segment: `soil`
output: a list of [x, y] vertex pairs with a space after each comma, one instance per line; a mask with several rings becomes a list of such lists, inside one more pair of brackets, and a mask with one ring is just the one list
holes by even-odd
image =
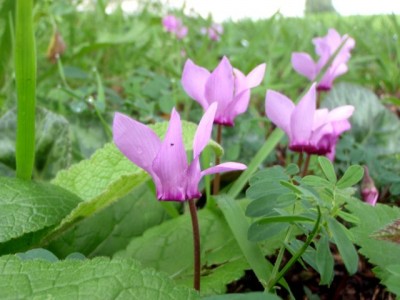
[[[335, 254], [335, 274], [334, 279], [330, 286], [319, 286], [319, 274], [310, 267], [305, 270], [300, 264], [296, 264], [286, 275], [285, 278], [288, 283], [295, 298], [296, 299], [347, 300], [391, 300], [397, 299], [395, 295], [388, 292], [383, 285], [379, 284], [379, 279], [375, 277], [372, 271], [373, 266], [366, 262], [366, 260], [361, 256], [358, 271], [355, 275], [349, 276], [339, 256]], [[246, 271], [245, 275], [239, 280], [228, 285], [228, 293], [245, 293], [253, 291], [263, 291], [263, 288], [252, 271]], [[290, 299], [287, 291], [282, 288], [278, 287], [277, 294], [283, 299]]]

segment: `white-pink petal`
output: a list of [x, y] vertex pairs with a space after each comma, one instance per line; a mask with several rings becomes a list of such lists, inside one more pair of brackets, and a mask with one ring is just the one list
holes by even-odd
[[213, 103], [207, 110], [200, 121], [196, 131], [193, 143], [193, 157], [195, 158], [200, 155], [200, 154], [206, 146], [210, 140], [212, 131], [213, 125], [214, 120], [218, 105], [217, 103]]
[[158, 136], [148, 127], [141, 123], [136, 121], [125, 115], [120, 113], [115, 113], [113, 124], [113, 141], [121, 152], [130, 160], [135, 164], [149, 173], [152, 174], [152, 164], [161, 147], [161, 142]]
[[309, 54], [305, 53], [293, 52], [291, 58], [291, 62], [294, 69], [300, 74], [306, 77], [310, 80], [314, 80], [316, 77], [318, 73], [317, 66]]
[[265, 102], [265, 107], [266, 115], [275, 125], [284, 130], [286, 134], [290, 137], [291, 135], [290, 122], [290, 118], [295, 108], [294, 104], [289, 98], [282, 94], [271, 90], [267, 90]]
[[201, 172], [201, 176], [209, 175], [212, 174], [225, 172], [239, 170], [244, 170], [248, 167], [247, 166], [241, 163], [231, 162], [227, 162], [209, 168]]
[[254, 68], [246, 77], [246, 80], [248, 88], [253, 88], [261, 84], [261, 83], [264, 78], [266, 68], [266, 64], [264, 63], [263, 63]]
[[205, 86], [208, 79], [211, 73], [206, 69], [202, 67], [195, 65], [189, 58], [186, 62], [184, 67], [181, 81], [183, 88], [187, 94], [201, 105], [205, 109], [207, 109], [209, 105], [205, 97]]
[[303, 97], [299, 102], [293, 111], [290, 120], [290, 130], [292, 135], [290, 136], [291, 140], [295, 143], [304, 143], [308, 141], [310, 137], [313, 125], [314, 114], [316, 110], [316, 84], [314, 83], [309, 90]]

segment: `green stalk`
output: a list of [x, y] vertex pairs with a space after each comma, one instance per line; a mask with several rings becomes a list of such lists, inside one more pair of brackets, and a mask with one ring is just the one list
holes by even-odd
[[17, 96], [17, 124], [16, 147], [16, 159], [17, 177], [23, 179], [30, 180], [32, 176], [35, 156], [35, 106], [36, 98], [35, 94], [36, 86], [36, 58], [35, 43], [33, 23], [33, 0], [17, 0], [16, 5], [16, 25], [15, 48], [15, 69]]
[[261, 164], [265, 159], [272, 151], [283, 137], [284, 133], [280, 128], [276, 128], [271, 134], [264, 144], [260, 149], [252, 160], [247, 167], [247, 168], [233, 184], [227, 194], [233, 198], [236, 198], [237, 196], [247, 183], [250, 178], [258, 169]]
[[319, 229], [319, 227], [321, 219], [321, 212], [319, 206], [317, 206], [318, 214], [318, 216], [312, 231], [311, 232], [303, 245], [296, 254], [292, 256], [290, 260], [288, 262], [276, 276], [271, 282], [268, 286], [269, 291], [272, 291], [273, 287], [281, 280], [286, 273], [293, 265], [304, 253], [313, 240]]

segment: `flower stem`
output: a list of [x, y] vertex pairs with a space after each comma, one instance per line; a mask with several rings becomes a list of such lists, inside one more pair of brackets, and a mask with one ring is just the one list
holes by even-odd
[[301, 174], [301, 177], [303, 177], [307, 175], [307, 173], [310, 161], [311, 155], [312, 154], [307, 154], [307, 155], [304, 166], [303, 170]]
[[[221, 181], [220, 173], [216, 173], [214, 178], [213, 185], [213, 195], [218, 195], [220, 188], [220, 179]], [[222, 125], [220, 124], [218, 124], [217, 129], [217, 133], [216, 142], [221, 145], [222, 139]], [[216, 156], [215, 161], [215, 165], [221, 164], [220, 163], [220, 157], [218, 156]]]
[[300, 152], [299, 155], [297, 163], [297, 165], [299, 169], [300, 171], [302, 166], [303, 160], [303, 152]]
[[200, 291], [200, 266], [201, 268], [200, 259], [200, 237], [198, 221], [197, 215], [197, 211], [194, 198], [193, 200], [188, 200], [191, 217], [192, 223], [193, 234], [194, 250], [194, 278], [193, 285], [195, 290]]
[[35, 119], [36, 85], [36, 59], [35, 42], [33, 20], [32, 12], [33, 8], [33, 0], [18, 0], [16, 3], [16, 24], [15, 47], [15, 68], [17, 99], [17, 124], [16, 147], [16, 172], [18, 178], [29, 180], [31, 179], [34, 166], [35, 154]]

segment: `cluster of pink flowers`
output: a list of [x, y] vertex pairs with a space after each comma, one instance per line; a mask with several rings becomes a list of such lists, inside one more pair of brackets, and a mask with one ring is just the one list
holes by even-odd
[[167, 15], [162, 19], [162, 23], [164, 28], [167, 32], [173, 33], [176, 37], [178, 39], [182, 39], [187, 36], [188, 32], [188, 27], [183, 25], [182, 21], [180, 19], [173, 15]]
[[200, 33], [203, 35], [208, 35], [209, 39], [215, 41], [219, 41], [224, 31], [223, 27], [221, 24], [217, 23], [213, 23], [211, 26], [206, 28], [206, 27], [201, 28]]
[[[250, 99], [250, 90], [260, 85], [264, 78], [266, 67], [265, 62], [259, 65], [246, 75], [232, 66], [228, 58], [224, 56], [216, 68], [211, 72], [188, 59], [184, 65], [181, 82], [186, 93], [203, 107], [205, 111], [194, 137], [192, 162], [188, 164], [182, 138], [182, 126], [178, 112], [173, 108], [167, 133], [163, 141], [148, 127], [119, 113], [115, 115], [113, 127], [114, 142], [124, 155], [151, 175], [156, 185], [158, 199], [163, 200], [183, 201], [199, 197], [198, 183], [204, 175], [228, 171], [246, 169], [245, 165], [232, 162], [224, 163], [201, 171], [199, 157], [211, 137], [213, 123], [233, 127], [235, 118], [247, 110]], [[347, 70], [346, 64], [350, 56], [350, 51], [354, 44], [352, 38], [341, 37], [335, 30], [331, 29], [326, 37], [314, 39], [316, 51], [321, 57], [318, 63], [313, 63], [307, 54], [293, 53], [292, 60], [294, 68], [302, 74], [313, 80], [332, 55], [346, 38], [347, 40], [320, 83], [314, 83], [296, 106], [286, 95], [267, 89], [265, 101], [265, 115], [288, 135], [290, 150], [310, 154], [325, 155], [333, 161], [336, 147], [340, 135], [351, 128], [349, 120], [354, 111], [354, 106], [346, 105], [330, 110], [324, 108], [318, 109], [316, 100], [317, 90], [325, 90], [331, 87], [334, 78]], [[170, 16], [164, 25], [171, 32], [183, 25]], [[375, 198], [368, 202], [377, 201]]]

